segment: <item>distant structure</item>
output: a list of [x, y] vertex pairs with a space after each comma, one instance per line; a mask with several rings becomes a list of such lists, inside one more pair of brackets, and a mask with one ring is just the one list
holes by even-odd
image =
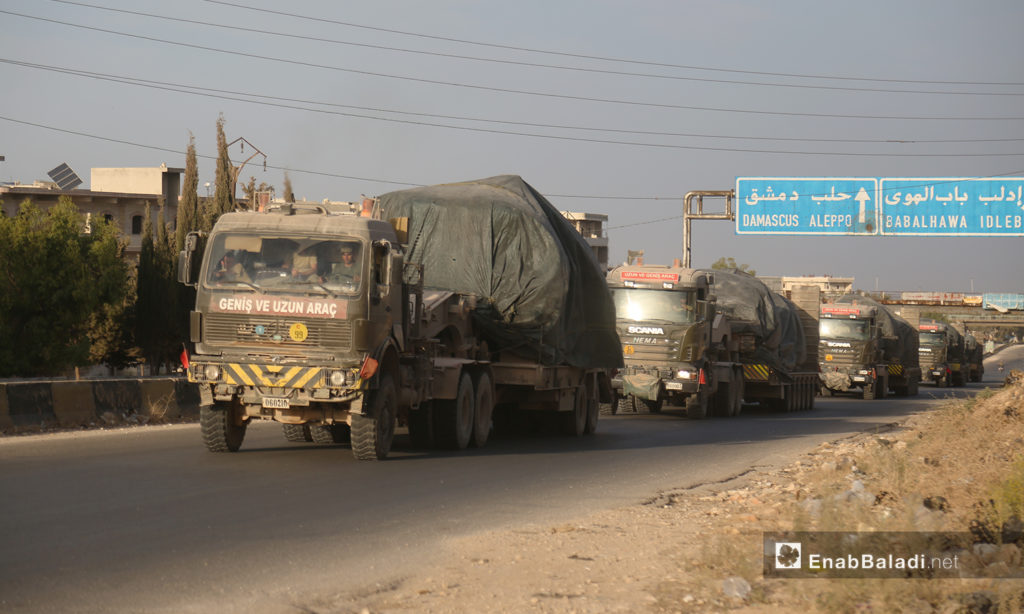
[[103, 218], [115, 222], [128, 240], [126, 251], [131, 256], [137, 257], [140, 250], [146, 205], [150, 206], [153, 223], [157, 220], [158, 204], [161, 198], [165, 204], [164, 219], [173, 229], [180, 192], [180, 179], [185, 169], [161, 167], [111, 168], [91, 168], [91, 189], [60, 189], [55, 182], [37, 181], [31, 184], [0, 184], [0, 211], [7, 216], [15, 216], [22, 202], [28, 198], [43, 211], [55, 205], [61, 196], [69, 196], [83, 215], [83, 228], [87, 219]]
[[605, 214], [561, 211], [561, 213], [574, 227], [581, 235], [591, 248], [599, 263], [602, 271], [606, 271], [608, 267], [608, 240], [604, 228], [609, 217]]
[[776, 292], [787, 294], [796, 286], [817, 286], [824, 296], [836, 296], [852, 292], [855, 277], [805, 276], [757, 277], [764, 282], [770, 289]]

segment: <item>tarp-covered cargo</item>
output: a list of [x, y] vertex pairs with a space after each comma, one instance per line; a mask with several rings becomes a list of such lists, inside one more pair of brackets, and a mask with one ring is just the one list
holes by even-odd
[[734, 336], [743, 334], [752, 335], [755, 339], [755, 346], [741, 345], [741, 361], [763, 363], [786, 372], [793, 371], [806, 361], [806, 344], [797, 306], [781, 295], [771, 291], [763, 282], [748, 274], [735, 270], [706, 270], [714, 275], [718, 308], [728, 316]]
[[547, 364], [566, 364], [587, 368], [610, 368], [622, 365], [621, 347], [615, 328], [614, 307], [602, 271], [589, 246], [553, 205], [519, 176], [507, 175], [473, 181], [409, 189], [388, 193], [378, 197], [382, 219], [408, 218], [406, 261], [423, 264], [424, 287], [477, 296], [480, 300], [474, 315], [479, 329], [494, 350], [512, 351]]
[[915, 327], [905, 320], [894, 313], [885, 305], [867, 296], [856, 294], [845, 294], [833, 301], [838, 304], [861, 305], [875, 308], [877, 318], [883, 337], [890, 338], [882, 343], [885, 362], [896, 363], [911, 367], [919, 367], [919, 333]]

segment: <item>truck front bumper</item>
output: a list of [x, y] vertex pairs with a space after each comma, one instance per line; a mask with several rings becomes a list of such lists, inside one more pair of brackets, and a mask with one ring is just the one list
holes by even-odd
[[[613, 380], [613, 388], [620, 389], [623, 396], [633, 395], [638, 398], [655, 401], [662, 396], [662, 391], [674, 394], [692, 394], [699, 391], [698, 371], [687, 369], [680, 369], [675, 371], [676, 377], [664, 377], [651, 373], [642, 373], [622, 374]], [[681, 370], [693, 375], [688, 378], [681, 378], [677, 376]]]

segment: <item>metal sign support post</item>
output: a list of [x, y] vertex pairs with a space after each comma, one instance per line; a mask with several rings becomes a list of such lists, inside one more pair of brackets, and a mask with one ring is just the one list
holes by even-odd
[[[735, 213], [733, 209], [733, 201], [735, 194], [733, 190], [722, 190], [718, 191], [692, 191], [686, 194], [684, 198], [683, 233], [683, 268], [691, 268], [691, 220], [696, 219], [719, 220], [735, 221]], [[726, 198], [725, 211], [717, 213], [705, 213], [703, 207], [703, 197]], [[693, 208], [694, 200], [696, 204], [696, 213]]]

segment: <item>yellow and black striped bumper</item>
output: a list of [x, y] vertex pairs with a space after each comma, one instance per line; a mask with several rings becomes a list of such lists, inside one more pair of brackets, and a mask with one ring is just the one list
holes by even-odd
[[904, 371], [903, 365], [899, 364], [888, 364], [887, 368], [889, 375], [899, 376], [903, 375]]
[[314, 389], [324, 387], [323, 369], [319, 367], [268, 365], [236, 363], [217, 364], [222, 370], [220, 377], [215, 380], [207, 379], [201, 365], [195, 365], [197, 369], [189, 369], [189, 381], [198, 382], [223, 383], [235, 386]]

